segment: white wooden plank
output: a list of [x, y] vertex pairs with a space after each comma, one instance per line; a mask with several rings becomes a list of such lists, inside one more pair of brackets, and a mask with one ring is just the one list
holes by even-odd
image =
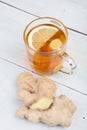
[[87, 25], [86, 27], [87, 19], [87, 0], [60, 0], [62, 1], [58, 0], [53, 1], [55, 0], [48, 1], [50, 0], [39, 0], [35, 1], [35, 0], [30, 1], [28, 0], [29, 1], [21, 0], [22, 1], [18, 0], [13, 0], [15, 1], [9, 0], [1, 0], [5, 2], [6, 2], [15, 6], [23, 9], [34, 14], [41, 16], [51, 16], [59, 19], [66, 24], [66, 26], [70, 27], [71, 28], [75, 29], [87, 34]]
[[[1, 81], [0, 88], [0, 123], [0, 128], [3, 130], [15, 130], [19, 128], [19, 129], [23, 130], [27, 130], [31, 129], [32, 130], [36, 129], [41, 130], [48, 130], [52, 129], [57, 130], [67, 130], [67, 128], [63, 128], [58, 126], [53, 128], [49, 127], [46, 126], [46, 125], [39, 123], [30, 123], [26, 120], [21, 119], [17, 118], [15, 114], [17, 109], [21, 106], [22, 106], [22, 103], [18, 100], [17, 93], [18, 89], [17, 88], [16, 79], [19, 74], [20, 73], [24, 71], [26, 71], [25, 70], [19, 67], [7, 62], [0, 59], [0, 83]], [[81, 94], [64, 87], [57, 84], [58, 86], [57, 95], [63, 94], [67, 96], [69, 98], [76, 104], [77, 108], [77, 110], [73, 118], [73, 121], [71, 127], [68, 128], [68, 130], [86, 130], [87, 128], [87, 96], [85, 96]], [[33, 76], [38, 77], [38, 75], [35, 75]], [[83, 119], [84, 118], [86, 119]]]
[[[31, 70], [29, 67], [29, 63], [27, 57], [25, 47], [23, 40], [22, 35], [25, 25], [33, 19], [35, 18], [32, 16], [21, 12], [2, 4], [0, 6], [1, 9], [0, 14], [1, 19], [0, 22], [0, 57], [4, 58], [10, 61], [25, 67]], [[87, 94], [87, 73], [87, 43], [86, 45], [87, 37], [85, 36], [83, 36], [77, 33], [75, 33], [71, 31], [69, 31], [69, 38], [67, 50], [73, 57], [75, 60], [77, 64], [77, 68], [73, 75], [68, 75], [61, 73], [56, 74], [50, 77], [51, 78], [63, 84], [67, 85], [72, 88], [75, 89], [76, 89], [86, 94]]]

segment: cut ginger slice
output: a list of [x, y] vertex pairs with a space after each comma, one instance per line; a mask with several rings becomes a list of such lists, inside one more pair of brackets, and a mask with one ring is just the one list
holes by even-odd
[[31, 30], [31, 31], [28, 36], [28, 44], [31, 48], [35, 50], [39, 50], [44, 44], [44, 42], [45, 44], [47, 40], [48, 41], [58, 30], [59, 29], [53, 26], [47, 25], [41, 25], [39, 26], [38, 26]]
[[56, 39], [52, 40], [53, 41], [49, 44], [50, 48], [52, 48], [54, 50], [58, 49], [62, 46], [62, 42], [58, 39]]
[[30, 108], [34, 110], [37, 110], [35, 109], [40, 110], [45, 110], [49, 108], [53, 102], [53, 99], [51, 99], [43, 97], [44, 98], [39, 99], [36, 103], [32, 104]]

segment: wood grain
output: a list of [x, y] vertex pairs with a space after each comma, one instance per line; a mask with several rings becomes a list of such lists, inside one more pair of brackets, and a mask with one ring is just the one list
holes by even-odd
[[1, 0], [4, 2], [14, 6], [23, 10], [32, 14], [36, 16], [49, 16], [54, 17], [59, 19], [63, 22], [64, 22], [66, 26], [73, 29], [81, 32], [87, 34], [87, 25], [86, 27], [87, 19], [87, 0], [60, 0], [62, 1], [58, 0], [53, 1], [55, 0], [48, 1], [50, 0], [44, 0], [30, 1], [20, 0], [22, 1], [14, 0], [15, 1], [9, 0]]

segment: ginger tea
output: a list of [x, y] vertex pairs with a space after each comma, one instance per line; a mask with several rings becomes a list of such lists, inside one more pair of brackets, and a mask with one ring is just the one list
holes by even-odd
[[42, 74], [52, 74], [56, 72], [61, 69], [63, 61], [62, 57], [60, 56], [63, 55], [63, 54], [65, 50], [63, 50], [64, 45], [66, 42], [66, 37], [63, 31], [58, 27], [52, 24], [43, 24], [36, 26], [30, 30], [27, 34], [25, 38], [26, 43], [28, 48], [27, 47], [28, 55], [31, 67], [36, 71]]

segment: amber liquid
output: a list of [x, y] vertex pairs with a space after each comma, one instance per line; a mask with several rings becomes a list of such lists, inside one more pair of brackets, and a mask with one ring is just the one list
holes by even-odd
[[[62, 43], [62, 45], [64, 45], [66, 41], [66, 37], [63, 31], [56, 26], [49, 24], [44, 24], [42, 25], [38, 25], [41, 26], [53, 26], [53, 27], [58, 29], [58, 30], [52, 37], [48, 39], [48, 41], [44, 43], [44, 44], [39, 50], [35, 51], [33, 49], [29, 48], [27, 48], [28, 52], [28, 57], [30, 62], [30, 66], [37, 72], [41, 74], [52, 74], [56, 72], [61, 69], [63, 61], [63, 59], [61, 57], [62, 53], [63, 55], [64, 50], [60, 51], [62, 52], [60, 54], [57, 50], [53, 50], [50, 46], [50, 42], [55, 39], [59, 39]], [[27, 40], [32, 30], [29, 30], [31, 31], [27, 34], [26, 41], [27, 45], [29, 46], [28, 40]]]

